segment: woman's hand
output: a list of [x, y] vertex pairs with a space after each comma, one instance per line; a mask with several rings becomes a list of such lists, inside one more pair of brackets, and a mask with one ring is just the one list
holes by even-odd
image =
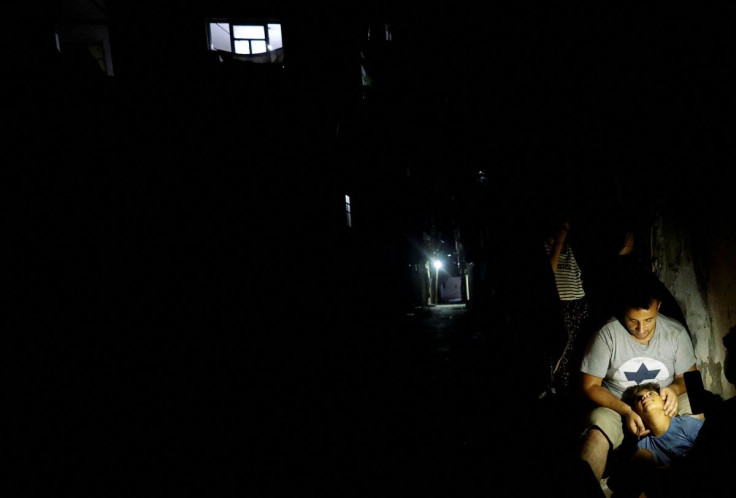
[[624, 244], [618, 253], [618, 255], [626, 255], [630, 254], [633, 250], [634, 242], [634, 233], [630, 231], [626, 233], [624, 240]]

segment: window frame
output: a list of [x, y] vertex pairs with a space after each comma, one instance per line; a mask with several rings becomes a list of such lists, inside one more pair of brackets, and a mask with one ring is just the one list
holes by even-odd
[[[205, 25], [207, 50], [216, 53], [227, 53], [229, 58], [262, 63], [274, 63], [283, 62], [283, 52], [284, 48], [283, 37], [283, 25], [281, 21], [276, 19], [212, 18], [205, 18]], [[228, 25], [226, 34], [229, 38], [229, 50], [215, 47], [215, 42], [212, 32], [212, 25]], [[236, 36], [235, 32], [237, 27], [245, 27], [248, 26], [261, 27], [263, 31], [263, 38], [243, 37]], [[274, 41], [271, 36], [270, 29], [277, 24], [281, 37], [279, 46], [274, 48], [270, 47]], [[236, 42], [246, 42], [251, 53], [245, 54], [236, 52]], [[253, 53], [253, 42], [261, 42], [265, 44], [265, 52]]]

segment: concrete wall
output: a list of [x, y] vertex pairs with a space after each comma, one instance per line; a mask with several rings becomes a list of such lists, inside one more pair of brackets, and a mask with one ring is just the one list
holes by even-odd
[[706, 389], [726, 399], [736, 395], [736, 388], [725, 379], [723, 372], [723, 362], [725, 354], [722, 339], [732, 326], [736, 326], [736, 233], [733, 208], [729, 206], [727, 192], [720, 193], [717, 182], [711, 185], [704, 183], [702, 188], [689, 189], [682, 195], [671, 195], [664, 201], [658, 201], [652, 231], [652, 259], [656, 272], [679, 304], [692, 336], [698, 367], [701, 371]]

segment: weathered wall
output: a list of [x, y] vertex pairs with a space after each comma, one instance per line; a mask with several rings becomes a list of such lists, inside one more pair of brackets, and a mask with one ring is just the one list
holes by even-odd
[[703, 190], [692, 190], [688, 196], [669, 196], [670, 201], [658, 203], [652, 230], [652, 256], [656, 272], [679, 304], [692, 335], [698, 367], [701, 371], [706, 389], [726, 399], [736, 395], [736, 388], [725, 379], [723, 372], [723, 362], [725, 354], [722, 339], [732, 326], [736, 326], [736, 232], [732, 208], [728, 206], [728, 196], [719, 197], [719, 188], [708, 189], [707, 185]]

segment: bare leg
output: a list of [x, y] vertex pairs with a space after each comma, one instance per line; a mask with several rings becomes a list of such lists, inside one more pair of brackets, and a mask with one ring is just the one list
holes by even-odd
[[596, 428], [591, 428], [584, 437], [580, 452], [580, 458], [588, 462], [595, 476], [598, 480], [602, 479], [606, 467], [607, 459], [610, 447], [610, 443], [604, 434]]

